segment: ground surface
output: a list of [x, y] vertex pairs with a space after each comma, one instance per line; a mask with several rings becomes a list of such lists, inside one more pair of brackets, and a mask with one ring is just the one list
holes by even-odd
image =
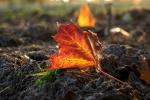
[[83, 73], [72, 71], [64, 71], [58, 74], [53, 74], [47, 78], [43, 77], [36, 76], [32, 76], [32, 74], [42, 72], [42, 69], [47, 67], [49, 62], [48, 57], [50, 53], [56, 52], [55, 43], [52, 39], [51, 35], [56, 33], [55, 22], [57, 21], [61, 21], [68, 22], [65, 20], [65, 16], [69, 16], [70, 19], [72, 15], [73, 17], [73, 12], [60, 18], [53, 17], [49, 15], [45, 14], [40, 14], [36, 12], [27, 15], [27, 16], [15, 18], [16, 19], [1, 17], [0, 20], [1, 23], [0, 28], [0, 99], [3, 100], [54, 100], [130, 100], [138, 98], [140, 100], [150, 100], [150, 86], [144, 81], [139, 78], [140, 74], [137, 70], [138, 67], [142, 67], [141, 56], [145, 56], [150, 65], [150, 19], [150, 11], [146, 10], [138, 11], [134, 10], [129, 12], [122, 15], [114, 15], [114, 26], [119, 26], [130, 32], [131, 38], [127, 38], [118, 33], [112, 34], [108, 37], [103, 37], [104, 29], [106, 26], [106, 22], [103, 15], [96, 16], [99, 18], [97, 25], [93, 30], [98, 33], [103, 44], [103, 51], [105, 55], [105, 58], [102, 62], [103, 69], [110, 74], [113, 75], [119, 79], [128, 83], [129, 84], [122, 85], [115, 81], [105, 76], [98, 73], [93, 72]]

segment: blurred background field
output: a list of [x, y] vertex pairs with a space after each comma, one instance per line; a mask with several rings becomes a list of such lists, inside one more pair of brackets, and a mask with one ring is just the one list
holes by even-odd
[[[63, 16], [68, 13], [69, 13], [74, 10], [78, 10], [80, 5], [84, 4], [85, 3], [89, 3], [90, 7], [95, 15], [101, 12], [105, 12], [105, 0], [0, 0], [0, 10], [1, 14], [0, 15], [7, 15], [5, 16], [10, 17], [21, 16], [27, 14], [33, 11], [36, 11], [40, 13], [46, 13], [50, 15]], [[113, 7], [112, 5], [113, 11], [113, 13], [119, 13], [133, 9], [150, 9], [150, 0], [114, 0], [112, 1]], [[10, 14], [14, 13], [13, 14], [13, 15]], [[20, 11], [21, 9], [21, 13]]]
[[[150, 12], [149, 14], [150, 4], [150, 0], [0, 0], [0, 23], [1, 21], [0, 27], [1, 31], [0, 32], [5, 34], [7, 33], [22, 36], [22, 34], [26, 37], [27, 32], [30, 38], [32, 37], [29, 35], [34, 35], [36, 41], [37, 40], [49, 40], [50, 42], [51, 35], [55, 33], [56, 31], [56, 22], [62, 23], [66, 23], [70, 21], [71, 20], [77, 24], [77, 20], [79, 16], [79, 11], [82, 5], [84, 4], [88, 4], [89, 8], [90, 9], [93, 16], [95, 17], [96, 21], [95, 32], [99, 33], [100, 34], [104, 34], [104, 31], [107, 26], [107, 11], [106, 4], [110, 1], [111, 1], [112, 19], [112, 27], [117, 26], [132, 32], [135, 33], [140, 30], [140, 33], [146, 32], [148, 35], [149, 31], [149, 20]], [[134, 29], [138, 29], [139, 30], [134, 30]], [[130, 42], [133, 43], [135, 42]]]

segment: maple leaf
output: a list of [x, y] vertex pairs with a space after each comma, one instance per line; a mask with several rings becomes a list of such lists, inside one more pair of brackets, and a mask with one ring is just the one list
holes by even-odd
[[143, 57], [142, 60], [143, 66], [139, 68], [138, 69], [138, 70], [141, 75], [140, 74], [140, 79], [144, 80], [145, 81], [149, 84], [150, 84], [150, 68], [147, 61], [145, 57]]
[[105, 72], [101, 69], [100, 62], [103, 58], [103, 56], [101, 44], [97, 36], [97, 34], [90, 31], [81, 31], [76, 25], [71, 22], [71, 23], [65, 25], [65, 24], [58, 25], [58, 33], [54, 36], [53, 37], [58, 43], [59, 48], [59, 52], [54, 54], [50, 55], [50, 64], [49, 69], [63, 69], [68, 68], [66, 69], [72, 68], [87, 69], [91, 67], [95, 67], [97, 71], [109, 77], [110, 78], [115, 80], [121, 83], [122, 84], [124, 84], [125, 83], [116, 78], [112, 76]]
[[54, 54], [50, 55], [50, 64], [49, 68], [52, 69], [56, 69], [73, 68], [85, 69], [87, 68], [97, 66], [95, 67], [101, 68], [100, 65], [100, 60], [102, 59], [101, 44], [96, 34], [90, 31], [81, 31], [76, 25], [71, 22], [71, 23], [65, 25], [65, 24], [58, 25], [58, 33], [54, 36], [53, 37], [58, 43], [59, 48], [59, 52]]

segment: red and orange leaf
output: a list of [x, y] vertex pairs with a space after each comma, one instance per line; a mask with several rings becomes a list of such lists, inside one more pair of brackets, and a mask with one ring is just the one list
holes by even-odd
[[81, 27], [91, 27], [95, 26], [96, 22], [96, 20], [93, 16], [87, 4], [84, 4], [80, 9], [78, 19], [78, 25]]
[[58, 54], [54, 54], [50, 56], [50, 63], [51, 61], [50, 69], [54, 69], [71, 68], [83, 68], [89, 66], [94, 66], [96, 63], [95, 59], [92, 52], [91, 48], [88, 42], [87, 36], [88, 34], [87, 32], [83, 32], [72, 23], [65, 25], [60, 25], [58, 30], [59, 30], [57, 34], [54, 37], [55, 40], [57, 41], [59, 46], [59, 50]]
[[66, 25], [59, 25], [58, 32], [54, 37], [54, 39], [58, 42], [59, 48], [59, 52], [55, 54], [51, 55], [50, 56], [50, 63], [51, 63], [49, 68], [52, 69], [72, 68], [79, 68], [81, 69], [86, 68], [90, 66], [95, 66], [96, 64], [96, 60], [93, 54], [93, 51], [91, 46], [89, 42], [90, 42], [88, 38], [89, 34], [92, 34], [89, 32], [84, 32], [80, 30], [77, 26], [72, 23], [70, 23]]

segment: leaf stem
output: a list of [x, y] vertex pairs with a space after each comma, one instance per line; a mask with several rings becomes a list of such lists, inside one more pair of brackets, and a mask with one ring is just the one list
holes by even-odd
[[111, 75], [107, 73], [102, 70], [100, 70], [98, 69], [99, 72], [108, 77], [114, 80], [119, 82], [120, 83], [124, 85], [126, 83], [122, 81]]

